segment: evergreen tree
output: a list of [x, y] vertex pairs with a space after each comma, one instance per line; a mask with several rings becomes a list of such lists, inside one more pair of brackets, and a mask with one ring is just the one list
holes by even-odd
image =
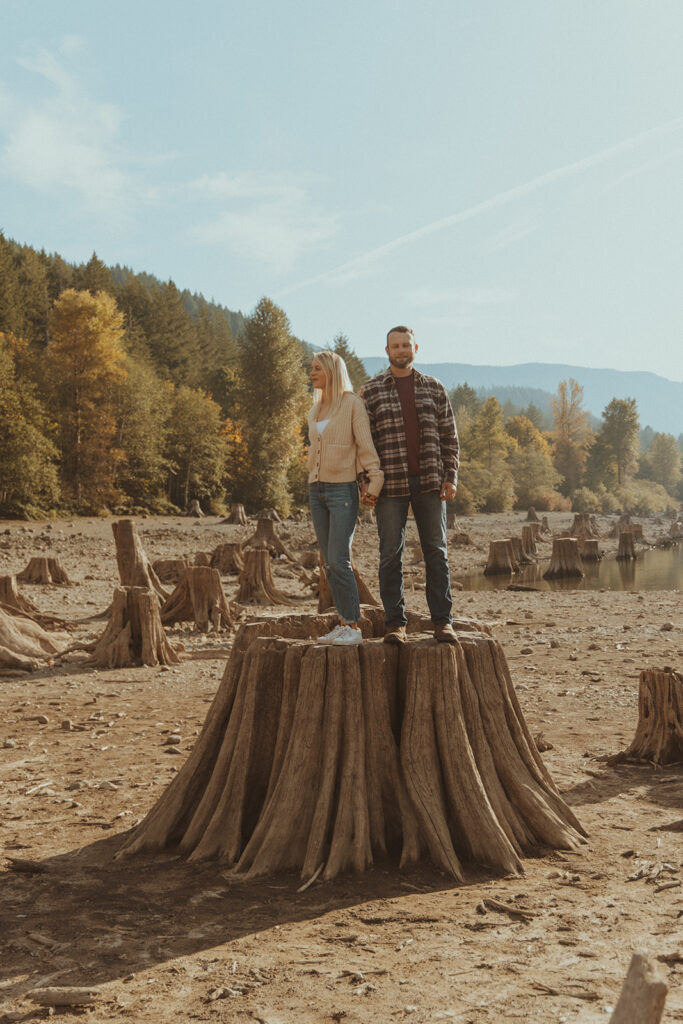
[[349, 346], [348, 337], [341, 332], [334, 337], [332, 351], [339, 355], [345, 362], [354, 391], [358, 392], [363, 384], [369, 379], [369, 375], [366, 371], [362, 361]]
[[476, 417], [482, 408], [483, 402], [476, 390], [467, 383], [463, 383], [450, 391], [449, 396], [456, 420], [459, 426], [461, 415], [465, 413], [470, 421]]
[[197, 384], [201, 376], [200, 352], [195, 328], [190, 316], [184, 308], [182, 296], [173, 281], [152, 288], [148, 325], [146, 331], [150, 353], [157, 369], [175, 383], [191, 385]]
[[640, 475], [662, 485], [670, 495], [676, 494], [681, 478], [681, 451], [674, 436], [666, 433], [655, 433], [647, 452], [640, 462]]
[[116, 294], [111, 270], [98, 258], [94, 251], [88, 263], [77, 267], [73, 275], [73, 285], [76, 289], [89, 291], [93, 295], [100, 291], [112, 295]]
[[603, 442], [614, 457], [617, 474], [617, 483], [621, 485], [636, 472], [638, 463], [639, 441], [639, 421], [635, 399], [627, 399], [621, 400], [614, 398], [603, 411], [603, 425], [601, 431]]
[[471, 457], [483, 463], [491, 473], [497, 461], [503, 460], [517, 447], [517, 443], [507, 433], [504, 426], [501, 406], [495, 397], [491, 396], [484, 403], [471, 428], [469, 440]]
[[175, 392], [171, 406], [167, 438], [167, 457], [170, 469], [170, 499], [184, 510], [193, 499], [205, 502], [211, 498], [223, 499], [224, 494], [223, 483], [228, 447], [220, 407], [201, 390], [180, 386]]
[[116, 482], [117, 487], [136, 502], [154, 508], [164, 490], [170, 466], [166, 456], [168, 427], [173, 397], [173, 386], [168, 382], [160, 380], [152, 367], [129, 356], [125, 362], [126, 375], [119, 388], [118, 427], [118, 445], [124, 457], [119, 467]]

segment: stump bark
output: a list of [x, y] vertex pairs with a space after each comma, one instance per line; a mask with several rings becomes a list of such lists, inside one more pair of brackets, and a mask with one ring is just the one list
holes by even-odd
[[21, 582], [41, 584], [52, 584], [69, 586], [73, 585], [65, 570], [57, 558], [49, 557], [31, 557], [26, 568], [16, 575], [16, 579]]
[[229, 516], [224, 519], [223, 523], [239, 525], [247, 525], [247, 517], [243, 504], [233, 503]]
[[595, 537], [589, 513], [576, 513], [570, 529], [570, 535], [581, 539], [588, 538], [592, 539]]
[[577, 538], [562, 538], [556, 537], [553, 541], [553, 545], [550, 564], [544, 575], [544, 579], [573, 578], [579, 578], [584, 576]]
[[613, 764], [628, 760], [640, 761], [662, 765], [683, 762], [683, 674], [670, 668], [646, 669], [641, 672], [639, 684], [638, 721], [634, 739], [628, 748], [611, 759]]
[[603, 554], [599, 547], [599, 540], [591, 538], [580, 539], [579, 545], [582, 562], [596, 562], [602, 559]]
[[242, 544], [239, 542], [227, 542], [219, 545], [213, 550], [210, 563], [212, 567], [217, 569], [221, 574], [228, 574], [239, 573], [244, 566], [244, 560], [242, 550]]
[[523, 553], [529, 561], [534, 561], [537, 556], [537, 550], [535, 540], [534, 532], [530, 523], [522, 527], [522, 535], [521, 540]]
[[509, 539], [490, 541], [488, 560], [484, 569], [484, 575], [495, 575], [512, 574], [515, 570], [512, 554], [512, 548]]
[[[334, 607], [334, 602], [328, 578], [321, 561], [319, 567], [320, 574], [318, 584], [318, 612], [320, 613]], [[378, 607], [380, 602], [374, 597], [355, 566], [352, 563], [352, 567], [357, 586], [359, 597], [359, 601], [361, 605], [370, 605]]]
[[512, 547], [513, 563], [517, 569], [522, 565], [527, 565], [532, 563], [533, 559], [525, 553], [525, 552], [521, 537], [511, 537], [510, 540]]
[[39, 667], [40, 663], [59, 652], [59, 647], [43, 628], [31, 619], [15, 614], [9, 614], [0, 607], [0, 668], [31, 671]]
[[186, 511], [186, 515], [197, 518], [201, 518], [206, 517], [200, 506], [199, 500], [195, 500], [191, 501]]
[[608, 1024], [660, 1024], [664, 1009], [668, 987], [660, 966], [655, 959], [640, 952], [635, 952], [632, 957], [626, 977], [618, 1000]]
[[116, 548], [117, 563], [121, 582], [124, 587], [132, 587], [152, 590], [163, 604], [168, 596], [148, 559], [136, 530], [134, 522], [128, 519], [112, 522], [112, 527]]
[[0, 576], [0, 606], [8, 615], [19, 615], [32, 620], [45, 629], [54, 628], [63, 628], [68, 624], [56, 616], [46, 613], [41, 613], [35, 604], [19, 592], [16, 585], [16, 576]]
[[237, 599], [238, 603], [272, 604], [290, 604], [297, 600], [281, 591], [276, 587], [272, 577], [271, 569], [270, 552], [266, 547], [256, 547], [247, 549], [244, 553], [244, 566], [239, 575], [239, 588]]
[[619, 542], [617, 554], [616, 556], [617, 560], [630, 561], [637, 559], [634, 544], [634, 536], [632, 530], [621, 530], [619, 534]]
[[80, 645], [69, 650], [81, 649], [91, 652], [90, 663], [98, 667], [115, 668], [139, 665], [153, 666], [179, 664], [179, 659], [167, 638], [161, 622], [157, 595], [152, 590], [139, 587], [121, 587], [115, 589], [108, 624], [100, 637], [88, 645]]
[[543, 516], [541, 522], [541, 534], [551, 533], [551, 531], [548, 520], [548, 516]]
[[166, 625], [178, 622], [193, 621], [200, 632], [227, 630], [232, 626], [232, 618], [222, 586], [218, 570], [205, 566], [190, 566], [185, 569], [175, 589], [161, 608], [161, 622]]
[[152, 564], [152, 569], [156, 574], [161, 583], [167, 583], [175, 586], [178, 582], [182, 573], [191, 563], [188, 557], [180, 557], [182, 558], [162, 559], [155, 560]]
[[531, 531], [534, 542], [539, 541], [541, 538], [542, 530], [540, 522], [528, 524]]
[[217, 858], [251, 878], [293, 868], [308, 880], [321, 869], [328, 879], [347, 869], [359, 871], [385, 856], [402, 867], [426, 855], [457, 880], [465, 879], [465, 862], [503, 873], [521, 873], [523, 856], [544, 846], [565, 849], [578, 847], [585, 833], [557, 791], [532, 740], [515, 695], [502, 649], [493, 638], [473, 631], [461, 633], [453, 646], [418, 637], [399, 647], [374, 640], [352, 648], [334, 648], [307, 641], [259, 638], [242, 651], [236, 644], [200, 736], [185, 765], [141, 824], [133, 831], [120, 855], [175, 848], [193, 860]]
[[297, 560], [293, 555], [286, 547], [275, 531], [273, 519], [265, 515], [261, 515], [257, 521], [257, 528], [254, 534], [248, 539], [244, 543], [243, 547], [265, 547], [273, 556], [282, 555], [294, 564]]

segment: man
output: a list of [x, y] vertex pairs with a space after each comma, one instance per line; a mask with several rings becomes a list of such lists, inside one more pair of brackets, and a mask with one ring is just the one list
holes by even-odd
[[419, 373], [413, 365], [418, 348], [411, 328], [397, 325], [388, 332], [386, 350], [390, 364], [387, 370], [365, 384], [360, 393], [368, 411], [373, 438], [384, 474], [384, 486], [378, 499], [367, 493], [366, 485], [362, 486], [364, 504], [375, 508], [380, 545], [379, 583], [385, 614], [385, 642], [400, 643], [405, 642], [407, 621], [404, 595], [403, 556], [408, 509], [412, 506], [426, 566], [426, 596], [434, 628], [434, 637], [441, 642], [453, 643], [457, 640], [452, 625], [452, 606], [446, 534], [446, 501], [455, 497], [459, 456], [459, 446], [455, 422], [446, 390], [437, 379]]

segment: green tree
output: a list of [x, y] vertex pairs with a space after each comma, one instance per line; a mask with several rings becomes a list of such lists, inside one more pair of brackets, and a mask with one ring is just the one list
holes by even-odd
[[469, 443], [471, 456], [486, 466], [489, 472], [493, 472], [497, 462], [506, 458], [517, 446], [516, 441], [506, 432], [503, 420], [502, 407], [496, 398], [491, 396], [484, 403], [479, 413], [473, 423], [469, 435]]
[[622, 485], [628, 478], [633, 476], [638, 466], [639, 440], [639, 421], [635, 398], [622, 400], [614, 398], [603, 411], [603, 424], [601, 430], [602, 440], [615, 459], [618, 485]]
[[333, 341], [332, 350], [344, 360], [355, 392], [358, 392], [363, 384], [369, 379], [369, 375], [366, 371], [362, 361], [349, 346], [348, 338], [344, 334], [340, 333], [335, 336]]
[[171, 403], [166, 455], [170, 469], [170, 481], [169, 494], [172, 501], [184, 509], [193, 500], [205, 501], [211, 498], [222, 498], [224, 493], [223, 483], [228, 448], [224, 432], [224, 425], [219, 405], [200, 389], [194, 389], [183, 385], [176, 390]]
[[200, 380], [202, 371], [200, 350], [195, 328], [191, 318], [185, 309], [182, 296], [173, 281], [152, 288], [148, 323], [142, 325], [147, 335], [149, 351], [158, 371], [176, 384], [196, 385]]
[[473, 421], [482, 408], [483, 402], [477, 393], [475, 389], [466, 382], [455, 387], [449, 392], [449, 396], [451, 403], [458, 425], [463, 417], [467, 418], [469, 422]]
[[169, 382], [161, 380], [149, 364], [127, 357], [125, 363], [126, 376], [120, 384], [119, 395], [117, 444], [123, 454], [116, 478], [116, 486], [137, 503], [155, 508], [164, 490], [170, 467], [166, 456], [168, 427], [173, 399], [173, 387]]
[[111, 271], [97, 256], [94, 251], [87, 264], [83, 264], [74, 271], [73, 280], [73, 286], [78, 290], [87, 290], [93, 295], [101, 291], [114, 296], [115, 292]]
[[681, 479], [681, 452], [675, 437], [666, 433], [655, 433], [647, 452], [640, 462], [640, 475], [661, 485], [672, 495], [676, 492]]
[[291, 335], [289, 322], [285, 312], [267, 298], [263, 298], [247, 321], [239, 346], [239, 421], [247, 454], [245, 462], [234, 481], [233, 497], [253, 510], [270, 506], [286, 512], [290, 503], [287, 477], [290, 464], [299, 454], [302, 443], [300, 424], [305, 410], [310, 401], [305, 372], [302, 365], [300, 344]]

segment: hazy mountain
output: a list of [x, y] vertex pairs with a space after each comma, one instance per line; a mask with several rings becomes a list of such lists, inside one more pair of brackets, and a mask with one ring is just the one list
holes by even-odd
[[[656, 431], [668, 432], [677, 437], [683, 432], [683, 382], [672, 381], [651, 372], [598, 369], [559, 364], [530, 363], [507, 366], [492, 366], [457, 363], [417, 363], [422, 372], [435, 376], [449, 388], [465, 383], [475, 388], [517, 387], [540, 389], [554, 394], [561, 380], [575, 379], [584, 387], [584, 407], [598, 417], [613, 398], [636, 398], [641, 427], [650, 426]], [[371, 357], [362, 359], [367, 371], [373, 376], [387, 365], [386, 359]]]

